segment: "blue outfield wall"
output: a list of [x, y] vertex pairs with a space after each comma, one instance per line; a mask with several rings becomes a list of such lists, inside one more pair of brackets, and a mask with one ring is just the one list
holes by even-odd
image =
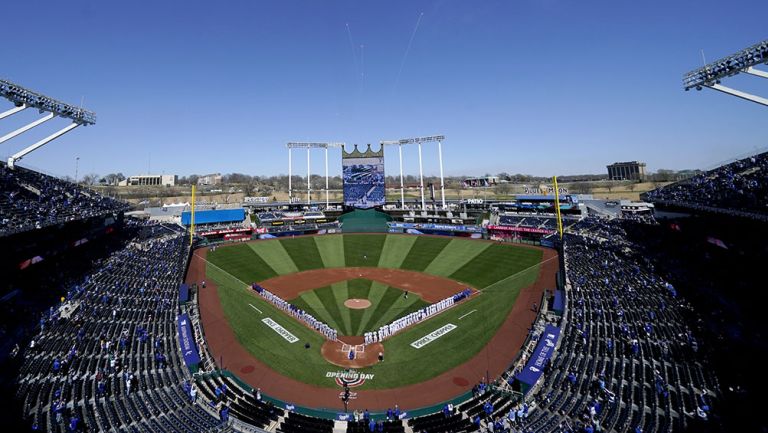
[[[233, 222], [242, 222], [245, 218], [245, 209], [240, 208], [238, 209], [206, 210], [195, 212], [195, 224], [207, 224]], [[186, 211], [181, 214], [181, 225], [190, 226], [191, 212]]]

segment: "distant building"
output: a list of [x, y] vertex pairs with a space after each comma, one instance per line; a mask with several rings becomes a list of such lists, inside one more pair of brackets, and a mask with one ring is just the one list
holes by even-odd
[[198, 186], [205, 185], [218, 185], [222, 183], [222, 176], [219, 172], [218, 173], [205, 175], [199, 177], [197, 183]]
[[697, 169], [692, 170], [688, 169], [686, 170], [681, 170], [677, 172], [675, 176], [676, 180], [684, 180], [700, 174], [702, 173], [702, 171]]
[[626, 200], [622, 200], [620, 203], [620, 207], [622, 215], [654, 215], [654, 206], [652, 203], [642, 202], [634, 202]]
[[607, 166], [608, 174], [610, 180], [635, 180], [642, 181], [646, 179], [646, 172], [645, 174], [646, 163], [635, 161], [630, 162], [617, 162]]
[[119, 186], [175, 186], [178, 176], [176, 175], [138, 175], [136, 176], [131, 176], [119, 183]]

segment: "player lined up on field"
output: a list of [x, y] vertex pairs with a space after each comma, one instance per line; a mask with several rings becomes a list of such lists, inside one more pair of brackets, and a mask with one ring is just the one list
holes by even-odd
[[304, 322], [312, 328], [316, 330], [332, 341], [337, 341], [338, 332], [323, 322], [313, 317], [312, 315], [272, 293], [260, 285], [253, 283], [251, 287], [267, 301], [296, 318]]
[[459, 293], [411, 313], [381, 327], [377, 331], [367, 332], [363, 335], [365, 344], [369, 344], [379, 342], [395, 334], [401, 330], [418, 323], [452, 306], [456, 303], [468, 297], [472, 294], [472, 290], [468, 288]]

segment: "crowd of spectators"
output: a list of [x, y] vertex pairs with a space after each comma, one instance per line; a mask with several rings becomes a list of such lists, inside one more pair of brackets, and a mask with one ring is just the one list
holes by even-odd
[[79, 186], [73, 183], [17, 166], [12, 170], [4, 163], [0, 162], [0, 237], [71, 221], [89, 218], [127, 210], [128, 205]]
[[768, 220], [768, 151], [727, 164], [684, 180], [648, 192], [642, 197], [647, 201], [705, 210], [710, 210], [736, 214], [753, 214]]
[[536, 409], [528, 425], [535, 431], [588, 432], [615, 430], [640, 432], [681, 430], [706, 423], [719, 387], [717, 379], [707, 367], [707, 349], [700, 338], [702, 322], [697, 318], [688, 302], [679, 297], [674, 287], [659, 276], [651, 262], [627, 237], [623, 225], [637, 222], [589, 218], [576, 225], [564, 241], [565, 266], [569, 287], [566, 291], [568, 303], [562, 339], [556, 357], [545, 368], [544, 381], [534, 395]]
[[120, 249], [106, 257], [97, 270], [86, 275], [67, 289], [63, 302], [46, 310], [39, 318], [39, 331], [21, 352], [23, 362], [19, 371], [17, 397], [21, 400], [24, 415], [33, 431], [64, 432], [99, 431], [174, 432], [215, 431], [222, 423], [189, 398], [184, 386], [189, 374], [180, 357], [176, 340], [176, 319], [178, 311], [178, 287], [184, 273], [189, 249], [186, 236], [182, 233], [153, 226], [148, 230], [141, 230]]

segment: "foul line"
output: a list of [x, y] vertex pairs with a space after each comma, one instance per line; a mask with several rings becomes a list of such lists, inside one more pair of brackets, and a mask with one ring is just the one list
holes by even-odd
[[209, 261], [205, 258], [195, 253], [194, 256], [198, 258], [207, 264], [208, 264], [214, 267], [223, 273], [235, 280], [243, 284], [246, 288], [250, 288], [250, 285], [233, 275], [225, 270], [221, 268]]
[[478, 310], [475, 310], [477, 309], [473, 310], [459, 317], [458, 320], [460, 320], [467, 316], [471, 315], [472, 314]]
[[261, 314], [262, 314], [264, 313], [252, 304], [249, 303], [249, 307], [250, 306], [255, 310], [259, 312]]
[[517, 272], [491, 284], [483, 289], [479, 290], [481, 293], [487, 290], [488, 288], [507, 281], [508, 280], [515, 278], [525, 273], [538, 266], [540, 266], [553, 260], [558, 258], [558, 254], [554, 256], [540, 262], [530, 266], [527, 268]]

